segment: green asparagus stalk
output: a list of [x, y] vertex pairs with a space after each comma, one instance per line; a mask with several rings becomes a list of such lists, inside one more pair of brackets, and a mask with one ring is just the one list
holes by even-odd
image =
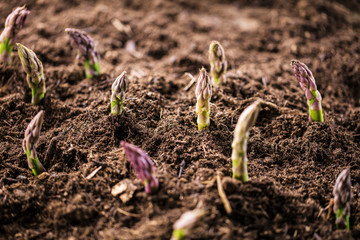
[[218, 41], [212, 41], [209, 47], [209, 59], [211, 68], [210, 72], [212, 77], [213, 83], [213, 85], [216, 85], [225, 81], [226, 79], [227, 62], [226, 61], [224, 49]]
[[248, 181], [247, 158], [247, 142], [249, 135], [249, 133], [256, 120], [261, 107], [261, 101], [258, 100], [244, 110], [240, 116], [235, 129], [234, 134], [234, 139], [232, 143], [232, 156], [233, 174], [233, 178], [237, 179], [243, 182]]
[[202, 209], [193, 209], [195, 210], [188, 211], [183, 214], [182, 215], [174, 224], [173, 227], [174, 228], [171, 240], [181, 240], [185, 239], [185, 238], [189, 232], [195, 225], [206, 213], [206, 211]]
[[43, 66], [41, 61], [37, 57], [35, 53], [30, 49], [24, 46], [19, 43], [17, 43], [19, 57], [23, 66], [23, 68], [27, 75], [27, 82], [32, 91], [32, 101], [31, 101], [33, 105], [38, 105], [45, 95], [46, 91], [45, 81], [43, 71]]
[[308, 101], [309, 115], [309, 121], [316, 121], [323, 122], [323, 115], [321, 102], [322, 98], [320, 93], [317, 89], [315, 79], [312, 73], [307, 66], [303, 63], [297, 60], [291, 60], [291, 65], [296, 78], [299, 82], [301, 88], [305, 91], [305, 95]]
[[77, 58], [82, 58], [84, 62], [85, 72], [85, 76], [90, 79], [94, 76], [99, 75], [100, 73], [100, 57], [98, 53], [97, 53], [95, 49], [95, 45], [93, 39], [89, 37], [86, 33], [80, 30], [71, 28], [66, 28], [65, 31], [69, 34], [71, 43], [73, 47], [78, 49], [78, 53]]
[[341, 172], [336, 180], [333, 192], [334, 198], [334, 203], [333, 210], [336, 215], [336, 227], [339, 228], [343, 226], [345, 226], [347, 230], [350, 230], [350, 203], [352, 196], [351, 187], [350, 168], [346, 168]]
[[126, 75], [126, 71], [123, 71], [122, 74], [117, 77], [112, 86], [111, 105], [111, 113], [115, 115], [119, 115], [122, 114], [123, 110], [123, 104], [125, 100], [125, 94], [127, 89], [128, 83], [127, 77]]
[[197, 98], [196, 111], [198, 115], [197, 121], [198, 125], [198, 129], [201, 130], [209, 126], [210, 122], [210, 102], [212, 94], [212, 85], [209, 77], [207, 73], [205, 68], [202, 68], [199, 75], [195, 92], [196, 98]]
[[0, 62], [3, 62], [9, 64], [11, 63], [11, 57], [13, 48], [16, 42], [17, 35], [18, 31], [22, 28], [25, 22], [27, 16], [30, 12], [23, 6], [24, 7], [19, 7], [14, 10], [7, 18], [5, 22], [5, 27], [3, 31], [0, 36]]
[[37, 153], [35, 148], [39, 139], [40, 133], [44, 118], [44, 111], [40, 111], [31, 121], [27, 128], [25, 132], [25, 136], [22, 144], [24, 152], [26, 153], [29, 167], [32, 171], [35, 176], [36, 176], [46, 171], [40, 162], [38, 158]]

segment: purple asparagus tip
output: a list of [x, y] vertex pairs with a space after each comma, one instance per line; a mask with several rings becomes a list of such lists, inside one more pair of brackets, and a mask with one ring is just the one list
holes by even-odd
[[139, 148], [134, 145], [124, 141], [121, 141], [121, 144], [125, 151], [125, 154], [128, 160], [131, 164], [134, 169], [135, 172], [140, 180], [144, 182], [145, 188], [146, 193], [149, 194], [155, 193], [158, 189], [159, 184], [157, 179], [154, 175], [155, 173], [155, 169], [154, 165], [152, 161], [146, 152]]
[[14, 45], [15, 45], [18, 31], [22, 28], [24, 24], [28, 14], [31, 12], [27, 10], [25, 6], [22, 7], [19, 7], [14, 10], [6, 19], [5, 23], [5, 27], [3, 31], [0, 36], [0, 62], [2, 62], [10, 64], [11, 60], [11, 56]]
[[295, 76], [298, 81], [301, 88], [305, 91], [305, 95], [308, 102], [309, 110], [309, 121], [318, 121], [323, 122], [323, 116], [321, 103], [322, 99], [321, 95], [317, 88], [314, 76], [307, 66], [303, 63], [299, 61], [294, 59], [290, 64]]

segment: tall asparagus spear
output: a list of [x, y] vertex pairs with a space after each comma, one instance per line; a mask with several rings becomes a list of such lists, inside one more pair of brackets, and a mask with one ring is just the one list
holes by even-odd
[[19, 7], [14, 10], [7, 18], [5, 22], [5, 27], [3, 31], [0, 36], [0, 62], [3, 62], [9, 64], [11, 63], [11, 56], [14, 45], [15, 45], [18, 31], [22, 28], [25, 22], [27, 16], [30, 12], [23, 6], [24, 7]]
[[25, 136], [22, 144], [24, 152], [26, 153], [29, 167], [32, 171], [35, 176], [36, 176], [46, 171], [40, 162], [38, 158], [37, 153], [35, 148], [39, 139], [40, 133], [44, 118], [44, 111], [40, 111], [31, 121], [27, 128], [25, 132]]
[[70, 37], [71, 43], [73, 47], [78, 49], [78, 53], [77, 57], [80, 58], [84, 59], [85, 73], [86, 78], [91, 78], [96, 75], [100, 75], [100, 57], [98, 53], [97, 53], [95, 49], [95, 45], [93, 39], [89, 37], [86, 33], [80, 30], [72, 28], [66, 28], [64, 31], [68, 33]]
[[126, 71], [123, 71], [121, 75], [117, 77], [112, 86], [111, 105], [111, 113], [115, 115], [118, 115], [122, 113], [123, 109], [123, 103], [125, 99], [125, 95], [127, 88], [127, 84], [128, 86], [127, 80]]
[[196, 107], [196, 111], [198, 115], [197, 121], [198, 125], [198, 129], [201, 130], [209, 126], [210, 122], [210, 102], [212, 94], [212, 85], [209, 77], [207, 73], [205, 68], [202, 68], [199, 75], [196, 88], [195, 93], [197, 100]]
[[158, 180], [155, 176], [155, 168], [152, 161], [146, 152], [132, 144], [128, 143], [124, 141], [121, 141], [121, 144], [125, 151], [126, 156], [128, 160], [131, 164], [139, 179], [142, 180], [145, 186], [145, 191], [147, 194], [151, 194], [156, 192], [158, 190], [159, 184]]
[[261, 107], [261, 101], [258, 100], [245, 109], [240, 116], [235, 129], [234, 134], [234, 139], [232, 143], [232, 156], [233, 174], [233, 178], [237, 179], [243, 182], [248, 181], [247, 158], [247, 141], [249, 136], [250, 128], [254, 125]]
[[341, 172], [336, 180], [333, 192], [334, 198], [334, 203], [333, 210], [336, 215], [336, 227], [339, 228], [339, 224], [341, 226], [345, 226], [348, 231], [350, 228], [350, 203], [352, 196], [351, 187], [350, 168], [346, 168]]
[[227, 64], [224, 50], [220, 43], [217, 41], [212, 41], [209, 47], [209, 59], [211, 67], [211, 68], [210, 72], [212, 77], [213, 83], [213, 85], [216, 85], [226, 80], [226, 76], [225, 76], [227, 68]]
[[315, 79], [312, 73], [307, 66], [303, 63], [297, 60], [291, 60], [291, 65], [296, 78], [299, 82], [301, 88], [305, 91], [305, 95], [308, 101], [309, 113], [309, 121], [316, 121], [323, 122], [323, 115], [321, 102], [322, 98], [320, 93], [317, 89]]
[[23, 66], [23, 68], [27, 75], [27, 82], [32, 91], [32, 105], [38, 105], [45, 95], [46, 91], [45, 81], [43, 71], [43, 66], [41, 61], [37, 57], [35, 53], [30, 49], [26, 47], [19, 43], [17, 43], [19, 57]]

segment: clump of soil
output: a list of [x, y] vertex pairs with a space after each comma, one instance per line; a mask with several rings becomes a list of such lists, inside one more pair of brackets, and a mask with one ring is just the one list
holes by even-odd
[[[173, 223], [186, 211], [199, 206], [207, 210], [207, 214], [188, 236], [192, 239], [360, 239], [359, 167], [360, 163], [360, 83], [359, 79], [360, 47], [360, 4], [355, 0], [341, 1], [278, 0], [268, 1], [196, 1], [188, 0], [166, 1], [76, 1], [27, 1], [27, 7], [31, 12], [17, 40], [35, 51], [44, 64], [47, 87], [46, 98], [40, 106], [31, 106], [30, 94], [20, 62], [15, 51], [12, 66], [0, 66], [0, 239], [170, 239]], [[213, 90], [210, 128], [198, 132], [196, 124], [194, 86], [187, 90], [187, 86], [191, 80], [185, 72], [196, 76], [202, 65], [209, 70], [207, 50], [211, 40], [218, 40], [224, 47], [229, 64], [227, 82]], [[258, 98], [265, 100], [255, 126], [251, 131], [248, 148], [250, 182], [242, 183], [231, 179], [231, 146], [233, 130], [242, 110]], [[304, 61], [313, 72], [322, 95], [325, 119], [323, 123], [308, 123], [307, 106], [304, 95], [292, 73], [288, 62], [294, 58]], [[95, 40], [101, 57], [101, 75], [90, 80], [83, 77], [83, 68], [75, 59], [75, 53], [64, 30], [67, 26], [86, 30]], [[329, 202], [336, 177], [346, 167], [351, 167], [353, 198], [351, 205], [351, 231], [336, 230], [334, 214], [327, 215]], [[160, 184], [159, 193], [148, 196], [126, 159], [120, 144], [121, 139], [130, 142], [145, 150], [155, 163]], [[21, 145], [26, 126], [39, 110], [45, 110], [45, 120], [37, 149], [41, 162], [49, 173], [35, 178], [29, 169]], [[110, 90], [113, 81], [123, 70], [127, 70], [130, 83], [123, 116], [110, 115]], [[133, 192], [126, 201], [111, 194], [112, 186], [123, 180], [131, 180]], [[223, 186], [233, 211], [228, 216], [219, 197], [215, 179], [217, 172], [223, 174]], [[0, 2], [0, 23], [4, 21], [14, 7], [24, 5], [23, 1]], [[91, 178], [85, 178], [96, 169], [97, 173]], [[128, 27], [121, 30], [119, 22]]]

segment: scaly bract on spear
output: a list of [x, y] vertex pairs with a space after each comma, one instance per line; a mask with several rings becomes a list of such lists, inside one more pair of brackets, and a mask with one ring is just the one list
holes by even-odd
[[262, 101], [258, 100], [252, 104], [245, 109], [241, 114], [238, 120], [234, 133], [234, 138], [232, 144], [232, 154], [233, 178], [237, 179], [243, 182], [248, 181], [247, 158], [247, 142], [249, 135], [249, 133], [256, 120], [261, 107], [261, 102]]
[[11, 63], [11, 57], [13, 48], [16, 42], [17, 34], [18, 32], [23, 26], [27, 17], [27, 16], [30, 12], [23, 6], [24, 7], [19, 7], [14, 10], [7, 18], [5, 22], [5, 27], [3, 31], [0, 36], [0, 64], [1, 62], [9, 64]]
[[37, 155], [36, 148], [38, 140], [39, 140], [41, 128], [44, 120], [44, 111], [40, 111], [31, 121], [28, 126], [25, 132], [25, 136], [22, 143], [23, 149], [27, 156], [28, 165], [29, 167], [32, 171], [35, 176], [36, 176], [46, 171], [40, 162]]
[[198, 76], [197, 83], [195, 93], [197, 101], [196, 106], [196, 113], [198, 114], [197, 121], [198, 125], [198, 129], [201, 130], [209, 126], [210, 124], [210, 102], [212, 94], [212, 84], [210, 78], [207, 73], [205, 67], [200, 70], [199, 78]]
[[127, 89], [128, 83], [126, 72], [127, 71], [123, 71], [122, 74], [117, 77], [112, 86], [111, 103], [111, 113], [115, 115], [120, 115], [123, 111], [123, 104], [125, 100], [125, 94]]
[[298, 80], [301, 88], [305, 91], [305, 95], [308, 102], [309, 116], [309, 121], [316, 121], [323, 122], [322, 102], [322, 98], [320, 93], [317, 89], [315, 79], [312, 73], [307, 66], [303, 63], [297, 60], [291, 60], [290, 64], [297, 80]]
[[31, 101], [33, 105], [38, 105], [45, 95], [46, 91], [45, 79], [43, 72], [43, 65], [41, 61], [37, 57], [35, 53], [30, 49], [26, 47], [19, 43], [17, 43], [18, 53], [20, 59], [22, 64], [23, 68], [27, 75], [26, 79], [28, 84], [32, 91], [32, 99]]
[[70, 41], [73, 47], [78, 49], [78, 53], [77, 58], [80, 58], [84, 60], [85, 74], [86, 78], [92, 78], [92, 77], [100, 74], [100, 57], [95, 48], [94, 40], [90, 37], [83, 31], [77, 29], [71, 28], [66, 28], [64, 31], [68, 33], [70, 37]]

